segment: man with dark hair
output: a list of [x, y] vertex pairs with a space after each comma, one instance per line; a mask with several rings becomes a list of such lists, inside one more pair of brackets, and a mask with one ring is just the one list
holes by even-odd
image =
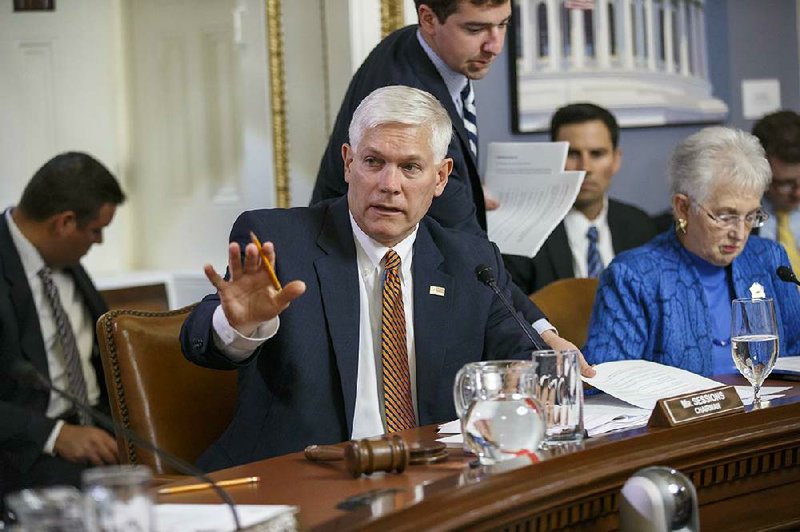
[[36, 389], [15, 374], [13, 369], [20, 360], [29, 363], [55, 385], [104, 410], [108, 410], [107, 397], [95, 334], [95, 322], [107, 308], [80, 261], [93, 244], [102, 242], [102, 233], [125, 197], [116, 180], [104, 166], [87, 154], [72, 152], [56, 156], [39, 169], [27, 185], [17, 206], [6, 210], [0, 220], [0, 428], [0, 494], [26, 487], [59, 484], [80, 485], [80, 473], [86, 466], [118, 462], [116, 440], [108, 433], [91, 425], [91, 420], [71, 403], [56, 394]]
[[[476, 111], [472, 81], [482, 79], [488, 72], [494, 60], [502, 50], [511, 13], [511, 0], [415, 0], [419, 23], [396, 31], [384, 39], [370, 54], [353, 77], [343, 100], [327, 147], [323, 155], [311, 201], [312, 206], [325, 199], [340, 197], [348, 193], [341, 161], [341, 146], [348, 142], [348, 128], [354, 111], [363, 99], [375, 89], [391, 85], [407, 85], [433, 94], [446, 110], [453, 124], [453, 135], [446, 155], [454, 162], [448, 186], [439, 197], [434, 198], [428, 214], [444, 227], [458, 229], [485, 237], [486, 223], [486, 210], [478, 163]], [[514, 304], [548, 344], [555, 349], [567, 349], [575, 347], [559, 337], [540, 310], [520, 290], [513, 290]]]
[[759, 230], [759, 236], [775, 240], [782, 244], [786, 250], [793, 269], [800, 273], [800, 251], [798, 251], [798, 238], [800, 238], [800, 115], [790, 110], [783, 110], [765, 116], [754, 125], [752, 132], [759, 140], [764, 148], [772, 170], [772, 181], [763, 198], [763, 208], [770, 216]]
[[597, 277], [617, 253], [643, 244], [655, 235], [656, 231], [651, 219], [641, 209], [607, 198], [607, 191], [621, 163], [621, 151], [618, 145], [619, 127], [615, 118], [608, 110], [590, 103], [576, 103], [559, 108], [551, 119], [551, 140], [569, 142], [566, 170], [584, 170], [586, 175], [573, 207], [545, 242], [535, 258], [505, 254], [504, 261], [516, 284], [526, 293], [531, 293], [557, 279], [576, 277]]

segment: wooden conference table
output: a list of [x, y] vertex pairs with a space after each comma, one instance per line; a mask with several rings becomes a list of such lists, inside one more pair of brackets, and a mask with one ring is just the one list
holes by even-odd
[[[309, 530], [410, 530], [495, 529], [536, 531], [559, 529], [615, 530], [618, 526], [619, 490], [631, 474], [646, 466], [662, 465], [676, 468], [688, 476], [698, 490], [702, 530], [800, 530], [800, 385], [772, 380], [764, 385], [796, 385], [784, 398], [773, 400], [768, 408], [752, 410], [671, 428], [641, 428], [588, 440], [578, 449], [569, 449], [534, 464], [507, 471], [468, 466], [473, 459], [458, 449], [450, 449], [450, 458], [441, 464], [408, 467], [402, 475], [381, 473], [354, 479], [345, 471], [343, 462], [311, 463], [299, 452], [221, 471], [211, 475], [218, 480], [257, 475], [262, 479], [257, 485], [230, 487], [229, 494], [239, 504], [297, 504], [301, 528]], [[220, 502], [211, 491], [161, 496], [159, 502], [182, 503], [203, 503]], [[401, 433], [410, 441], [435, 439], [435, 425]]]

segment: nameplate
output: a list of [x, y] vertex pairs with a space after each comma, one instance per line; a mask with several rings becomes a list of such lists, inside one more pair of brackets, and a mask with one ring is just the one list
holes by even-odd
[[659, 400], [649, 420], [648, 425], [654, 427], [671, 427], [705, 419], [711, 417], [743, 411], [744, 407], [740, 397], [733, 386], [725, 386], [717, 388], [672, 397]]

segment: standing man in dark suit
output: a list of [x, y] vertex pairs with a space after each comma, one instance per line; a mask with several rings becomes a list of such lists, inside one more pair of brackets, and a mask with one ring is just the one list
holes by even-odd
[[8, 492], [25, 487], [58, 484], [80, 485], [80, 473], [87, 466], [117, 462], [117, 443], [110, 434], [96, 427], [68, 401], [53, 393], [36, 389], [15, 374], [13, 368], [20, 359], [29, 363], [56, 386], [68, 390], [96, 406], [107, 409], [107, 397], [95, 334], [95, 322], [107, 308], [80, 261], [93, 244], [101, 243], [103, 229], [111, 222], [117, 206], [125, 199], [116, 180], [102, 164], [86, 154], [71, 152], [56, 156], [38, 170], [26, 187], [18, 205], [5, 211], [0, 219], [0, 492]]
[[[452, 391], [455, 374], [465, 363], [492, 358], [528, 358], [533, 347], [494, 293], [476, 278], [475, 266], [486, 263], [496, 271], [498, 288], [509, 296], [511, 283], [496, 247], [484, 238], [445, 228], [425, 214], [434, 198], [443, 194], [453, 162], [445, 153], [453, 130], [447, 113], [432, 95], [403, 85], [377, 89], [355, 110], [349, 136], [341, 151], [348, 188], [346, 197], [325, 201], [308, 208], [250, 211], [241, 215], [232, 228], [227, 279], [222, 279], [209, 264], [204, 269], [218, 293], [206, 297], [186, 320], [180, 336], [186, 358], [203, 366], [239, 370], [238, 408], [229, 428], [198, 461], [202, 469], [213, 470], [298, 450], [310, 444], [331, 443], [455, 419]], [[262, 249], [282, 279], [296, 279], [277, 290], [249, 236], [251, 230], [267, 240]]]
[[475, 102], [472, 81], [482, 79], [488, 72], [495, 58], [502, 50], [511, 13], [511, 0], [415, 0], [419, 23], [396, 31], [384, 39], [370, 54], [353, 77], [343, 100], [318, 172], [311, 203], [347, 194], [340, 156], [341, 146], [348, 141], [348, 129], [354, 110], [367, 95], [377, 88], [390, 85], [407, 85], [431, 93], [445, 108], [453, 124], [454, 132], [447, 154], [453, 161], [453, 168], [446, 191], [434, 201], [428, 214], [444, 226], [479, 233], [486, 230], [485, 204], [477, 160], [477, 130], [468, 131], [474, 127]]
[[[348, 193], [341, 162], [341, 146], [348, 141], [348, 128], [355, 109], [366, 96], [379, 87], [394, 85], [410, 86], [431, 93], [447, 111], [453, 125], [453, 134], [446, 154], [454, 163], [445, 192], [435, 198], [427, 214], [445, 227], [457, 229], [486, 237], [486, 208], [478, 168], [476, 108], [472, 81], [482, 79], [488, 72], [495, 58], [502, 50], [511, 13], [511, 0], [415, 0], [419, 24], [400, 29], [385, 38], [369, 55], [352, 79], [339, 111], [327, 148], [323, 155], [311, 201], [312, 205], [324, 199], [337, 198]], [[541, 311], [521, 292], [514, 287], [512, 294], [515, 306], [535, 328], [549, 346], [555, 349], [571, 349], [576, 347], [560, 337]]]
[[551, 119], [551, 140], [570, 142], [565, 170], [585, 171], [586, 175], [573, 207], [544, 243], [534, 258], [504, 254], [504, 261], [515, 283], [526, 293], [532, 293], [557, 279], [577, 277], [597, 277], [605, 266], [620, 252], [644, 244], [656, 234], [655, 226], [648, 215], [636, 207], [608, 198], [607, 193], [613, 177], [619, 169], [622, 155], [619, 146], [619, 127], [613, 115], [606, 109], [590, 103], [576, 103], [559, 108]]

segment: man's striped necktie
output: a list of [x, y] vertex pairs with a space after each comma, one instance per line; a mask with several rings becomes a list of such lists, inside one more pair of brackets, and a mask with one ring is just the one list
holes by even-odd
[[478, 134], [475, 101], [475, 95], [471, 81], [468, 80], [461, 92], [461, 98], [463, 110], [463, 121], [467, 134], [469, 142], [469, 146], [474, 158], [477, 160], [478, 148]]
[[382, 357], [385, 415], [387, 432], [391, 433], [415, 427], [416, 423], [412, 400], [406, 336], [406, 326], [400, 277], [400, 256], [391, 248], [384, 257], [385, 261], [382, 304], [381, 353]]

